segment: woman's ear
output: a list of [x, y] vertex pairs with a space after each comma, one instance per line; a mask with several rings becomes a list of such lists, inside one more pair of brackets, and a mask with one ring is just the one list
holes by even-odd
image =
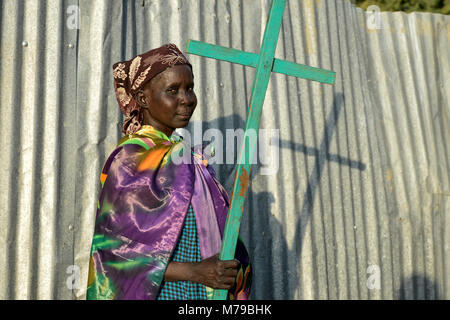
[[148, 103], [147, 98], [143, 90], [140, 90], [136, 92], [135, 99], [137, 103], [138, 103], [141, 108], [144, 108], [148, 106]]

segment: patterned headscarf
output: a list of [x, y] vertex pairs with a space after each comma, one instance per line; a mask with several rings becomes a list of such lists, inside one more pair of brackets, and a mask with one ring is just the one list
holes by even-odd
[[114, 84], [117, 100], [120, 106], [122, 112], [125, 116], [122, 132], [125, 134], [133, 134], [141, 128], [143, 119], [143, 114], [139, 105], [134, 98], [136, 92], [145, 86], [145, 84], [158, 74], [162, 72], [166, 69], [175, 65], [188, 65], [193, 69], [191, 65], [175, 44], [166, 44], [160, 47], [139, 55], [128, 61], [119, 62], [113, 65], [113, 70]]

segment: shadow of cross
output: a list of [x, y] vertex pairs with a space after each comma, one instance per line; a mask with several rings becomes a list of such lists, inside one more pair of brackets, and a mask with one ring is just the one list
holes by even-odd
[[[271, 72], [275, 72], [330, 84], [334, 83], [335, 77], [335, 72], [307, 66], [274, 58], [286, 2], [286, 0], [272, 0], [268, 18], [259, 54], [251, 53], [192, 40], [188, 41], [186, 48], [187, 53], [213, 58], [256, 68], [256, 71], [249, 104], [244, 136], [251, 132], [258, 134], [259, 125], [262, 109]], [[249, 183], [252, 161], [255, 149], [252, 145], [248, 149], [243, 142], [239, 155], [239, 160], [233, 186], [230, 206], [224, 231], [220, 256], [221, 260], [230, 260], [234, 258], [235, 251], [245, 199]], [[214, 300], [226, 300], [226, 290], [214, 290]]]
[[[366, 164], [360, 161], [356, 160], [352, 160], [348, 158], [341, 156], [337, 154], [333, 154], [328, 151], [329, 145], [329, 141], [333, 132], [331, 125], [336, 126], [336, 123], [343, 105], [344, 95], [341, 93], [337, 93], [334, 98], [333, 109], [328, 120], [325, 129], [325, 135], [320, 145], [320, 148], [309, 147], [303, 144], [297, 143], [292, 141], [284, 140], [280, 140], [280, 147], [290, 149], [296, 152], [301, 152], [308, 156], [316, 156], [320, 161], [325, 160], [347, 166], [353, 169], [357, 169], [363, 171], [366, 169]], [[324, 150], [324, 146], [326, 147]]]
[[[352, 169], [358, 169], [362, 171], [366, 170], [366, 165], [361, 162], [344, 158], [340, 156], [332, 155], [329, 152], [331, 142], [337, 123], [339, 117], [344, 104], [344, 97], [343, 93], [337, 93], [334, 98], [332, 107], [328, 118], [324, 128], [323, 138], [318, 149], [314, 148], [312, 152], [315, 157], [314, 165], [310, 175], [307, 181], [307, 187], [303, 198], [303, 203], [298, 220], [296, 225], [296, 229], [294, 238], [297, 243], [290, 253], [295, 255], [295, 257], [300, 257], [304, 241], [303, 242], [307, 228], [306, 227], [310, 220], [312, 214], [316, 192], [322, 177], [323, 171], [327, 160], [330, 161], [337, 160], [338, 164], [346, 165]], [[288, 292], [292, 298], [297, 288], [289, 288]], [[293, 282], [297, 285], [300, 281], [298, 274], [295, 274], [296, 278]], [[289, 279], [285, 279], [284, 283], [289, 284]], [[318, 272], [316, 268], [313, 272]], [[327, 286], [327, 291], [331, 290]], [[297, 265], [296, 270], [300, 267]], [[322, 227], [326, 230], [326, 226]], [[297, 260], [297, 264], [300, 262]]]

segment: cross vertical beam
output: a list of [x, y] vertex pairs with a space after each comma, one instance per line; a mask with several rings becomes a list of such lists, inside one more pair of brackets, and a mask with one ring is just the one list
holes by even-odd
[[[255, 76], [248, 109], [245, 131], [254, 130], [258, 133], [261, 114], [268, 85], [273, 66], [275, 51], [281, 26], [286, 0], [273, 0], [263, 38], [257, 63]], [[251, 147], [247, 151], [245, 148], [245, 136], [240, 153], [236, 174], [239, 180], [234, 182], [230, 207], [226, 223], [220, 255], [220, 260], [230, 260], [234, 258], [236, 244], [239, 233], [240, 225], [251, 172], [251, 165], [254, 154], [255, 148]], [[214, 290], [214, 299], [219, 300], [226, 300], [227, 290]], [[248, 162], [246, 159], [248, 151]]]

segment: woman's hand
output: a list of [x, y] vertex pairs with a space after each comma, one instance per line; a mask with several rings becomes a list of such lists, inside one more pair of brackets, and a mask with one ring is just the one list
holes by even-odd
[[231, 289], [234, 284], [238, 272], [239, 262], [237, 259], [232, 260], [228, 260], [224, 261], [219, 259], [219, 253], [213, 256], [193, 264], [192, 268], [193, 274], [193, 281], [197, 282], [214, 289]]

